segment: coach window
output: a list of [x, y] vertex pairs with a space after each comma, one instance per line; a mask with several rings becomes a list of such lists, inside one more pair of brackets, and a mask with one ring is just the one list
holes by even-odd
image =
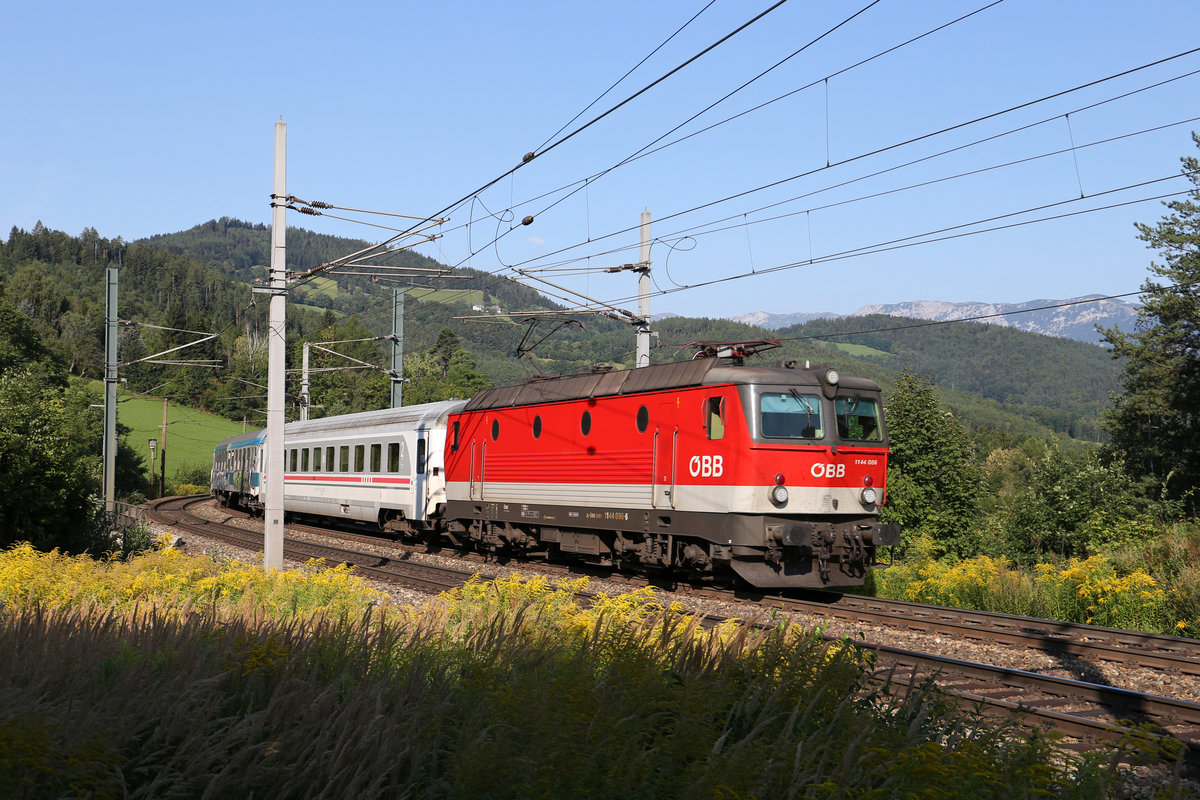
[[301, 463], [300, 468], [301, 472], [309, 472], [309, 465], [310, 451], [308, 447], [301, 450]]
[[290, 471], [295, 472], [297, 469], [298, 451], [294, 448], [290, 450]]
[[348, 472], [350, 464], [349, 461], [349, 453], [350, 449], [349, 446], [339, 446], [339, 472]]
[[318, 447], [313, 448], [312, 461], [312, 466], [313, 472], [321, 472], [321, 462], [322, 448]]
[[424, 474], [426, 470], [426, 440], [423, 438], [418, 438], [417, 442], [416, 471], [419, 474]]
[[371, 454], [370, 456], [371, 472], [377, 473], [382, 471], [382, 445], [377, 443], [371, 445]]
[[356, 473], [360, 473], [364, 472], [365, 458], [365, 445], [355, 445], [354, 452], [354, 470]]
[[649, 415], [647, 406], [643, 405], [639, 407], [636, 417], [636, 423], [638, 432], [643, 433], [648, 429]]
[[590, 412], [585, 410], [582, 415], [581, 422], [581, 431], [584, 436], [589, 435], [592, 423]]
[[705, 404], [705, 416], [708, 440], [719, 440], [723, 438], [725, 427], [725, 408], [724, 397], [707, 397]]
[[539, 414], [534, 419], [532, 426], [532, 434], [535, 439], [539, 439], [542, 431], [542, 420]]
[[491, 430], [491, 437], [493, 441], [499, 440], [498, 439], [500, 428], [498, 419], [493, 420]]
[[335, 449], [332, 445], [326, 448], [325, 455], [325, 468], [326, 472], [335, 472]]

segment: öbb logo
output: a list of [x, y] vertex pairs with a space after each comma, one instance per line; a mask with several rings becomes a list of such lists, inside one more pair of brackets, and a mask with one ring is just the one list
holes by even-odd
[[821, 463], [817, 463], [812, 466], [811, 471], [812, 475], [817, 478], [842, 478], [845, 474], [845, 464]]
[[689, 470], [692, 477], [721, 477], [723, 474], [723, 456], [719, 455], [694, 455], [689, 462]]

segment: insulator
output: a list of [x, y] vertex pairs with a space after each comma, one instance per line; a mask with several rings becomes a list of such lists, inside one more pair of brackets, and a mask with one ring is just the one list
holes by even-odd
[[305, 214], [316, 216], [322, 215], [321, 212], [311, 208], [305, 207], [295, 207], [300, 213]]
[[531, 161], [536, 157], [533, 151], [526, 153], [523, 157], [522, 162], [527, 163]]
[[534, 221], [534, 217], [531, 215], [525, 217], [522, 221], [522, 225], [526, 226], [531, 225]]
[[331, 203], [320, 201], [314, 201], [309, 204], [313, 207], [318, 208], [322, 208], [326, 209], [335, 207]]

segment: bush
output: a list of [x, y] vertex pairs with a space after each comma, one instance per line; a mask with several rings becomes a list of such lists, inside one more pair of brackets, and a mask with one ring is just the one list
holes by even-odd
[[869, 683], [870, 659], [862, 649], [782, 624], [766, 629], [731, 623], [709, 630], [643, 591], [581, 605], [575, 594], [583, 582], [474, 581], [417, 611], [366, 593], [342, 570], [260, 574], [236, 564], [224, 571], [200, 560], [157, 552], [122, 564], [86, 562], [18, 547], [0, 556], [0, 591], [9, 610], [0, 617], [0, 745], [0, 792], [8, 796], [164, 796], [528, 798], [573, 796], [607, 798], [742, 797], [884, 798], [1049, 796], [1086, 799], [1110, 794], [1121, 778], [1098, 755], [1072, 755], [1038, 732], [1033, 735], [960, 713], [929, 688], [901, 689]]

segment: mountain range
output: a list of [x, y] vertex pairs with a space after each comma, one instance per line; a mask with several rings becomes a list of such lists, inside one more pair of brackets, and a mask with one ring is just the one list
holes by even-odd
[[880, 314], [907, 318], [938, 321], [955, 320], [971, 320], [1051, 336], [1098, 344], [1102, 341], [1097, 325], [1106, 328], [1118, 327], [1130, 332], [1136, 324], [1138, 306], [1128, 302], [1105, 298], [1101, 295], [1086, 295], [1062, 300], [1036, 299], [1021, 303], [952, 302], [923, 300], [889, 304], [868, 304], [847, 315], [825, 312], [799, 312], [775, 314], [761, 311], [731, 316], [730, 320], [771, 330], [776, 330], [821, 318], [830, 319]]

